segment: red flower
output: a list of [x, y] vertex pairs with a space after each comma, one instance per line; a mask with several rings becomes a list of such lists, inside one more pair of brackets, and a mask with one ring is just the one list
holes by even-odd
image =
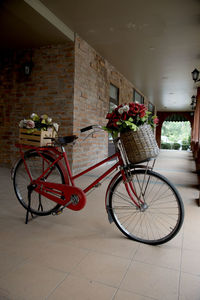
[[117, 121], [118, 123], [119, 119], [118, 119], [112, 119], [114, 120], [109, 120], [107, 126], [106, 127], [110, 129], [118, 129]]
[[143, 111], [141, 112], [140, 113], [140, 118], [142, 118], [147, 114], [145, 113], [147, 112]]
[[154, 124], [158, 124], [159, 123], [159, 119], [158, 118], [154, 118], [153, 121]]
[[128, 114], [124, 112], [121, 117], [122, 120], [126, 121], [128, 118]]
[[[147, 109], [144, 104], [142, 104], [131, 102], [133, 103], [126, 104], [122, 104], [115, 108], [112, 113], [108, 113], [106, 117], [108, 119], [107, 128], [114, 132], [122, 132], [126, 130], [130, 130], [130, 128], [129, 124], [125, 123], [130, 118], [133, 120], [129, 121], [137, 126], [139, 126], [147, 121], [145, 117]], [[153, 119], [152, 117], [152, 123], [157, 124], [158, 120], [155, 115]], [[124, 108], [122, 109], [120, 111], [120, 108]], [[116, 123], [120, 123], [119, 125]]]
[[140, 110], [139, 107], [135, 107], [133, 111], [133, 112], [137, 114], [137, 112], [138, 114]]
[[111, 119], [112, 117], [112, 113], [108, 113], [106, 117], [106, 119]]
[[114, 112], [112, 116], [112, 119], [119, 119], [119, 116], [117, 112]]

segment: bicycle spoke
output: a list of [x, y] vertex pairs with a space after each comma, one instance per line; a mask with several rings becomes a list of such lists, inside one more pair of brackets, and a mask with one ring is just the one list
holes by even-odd
[[134, 194], [143, 199], [145, 204], [140, 206], [140, 209], [134, 205], [127, 192], [122, 179], [118, 179], [113, 187], [110, 197], [111, 212], [113, 213], [113, 218], [116, 224], [124, 234], [133, 239], [149, 244], [161, 244], [172, 238], [178, 231], [182, 224], [183, 216], [183, 209], [180, 197], [175, 189], [168, 181], [158, 174], [151, 171], [138, 170], [136, 171], [132, 171], [132, 186], [134, 189]]

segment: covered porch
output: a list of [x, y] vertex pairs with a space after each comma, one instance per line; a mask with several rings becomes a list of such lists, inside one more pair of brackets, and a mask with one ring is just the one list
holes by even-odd
[[[66, 209], [60, 216], [39, 217], [24, 225], [25, 211], [15, 197], [10, 176], [10, 168], [0, 168], [1, 195], [1, 208], [0, 213], [1, 231], [0, 298], [6, 300], [21, 299], [33, 299], [58, 300], [73, 299], [136, 300], [160, 299], [177, 300], [190, 299], [199, 300], [200, 272], [200, 242], [199, 233], [200, 223], [199, 212], [196, 206], [196, 200], [199, 194], [197, 174], [195, 172], [195, 164], [192, 153], [187, 151], [174, 151], [162, 150], [155, 165], [155, 170], [165, 176], [174, 183], [182, 196], [185, 208], [185, 219], [183, 227], [176, 237], [166, 244], [156, 247], [145, 245], [126, 239], [114, 225], [109, 224], [104, 204], [105, 190], [109, 181], [109, 177], [101, 186], [88, 196], [88, 201], [85, 208], [79, 212], [74, 212]], [[98, 174], [94, 173], [84, 177], [80, 183], [81, 187], [93, 179]]]

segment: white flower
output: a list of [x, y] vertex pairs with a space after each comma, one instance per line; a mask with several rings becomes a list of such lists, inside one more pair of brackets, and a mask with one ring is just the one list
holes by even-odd
[[118, 109], [119, 114], [123, 114], [123, 112], [128, 112], [129, 110], [129, 105], [124, 105]]
[[26, 120], [26, 128], [34, 128], [35, 126], [35, 122], [32, 120]]
[[128, 112], [129, 110], [129, 105], [124, 105], [123, 108], [124, 112]]
[[52, 118], [48, 117], [47, 120], [48, 123], [51, 123], [52, 122]]
[[36, 113], [32, 113], [31, 116], [30, 116], [33, 121], [39, 121], [39, 117]]
[[53, 123], [53, 126], [56, 132], [58, 132], [59, 126], [57, 123]]
[[32, 120], [36, 115], [35, 113], [34, 113], [32, 113], [30, 117], [31, 117]]
[[21, 120], [19, 123], [19, 127], [22, 128], [24, 127], [24, 121], [26, 120]]
[[123, 114], [124, 110], [123, 111], [123, 107], [120, 107], [118, 110], [119, 114]]
[[41, 115], [41, 117], [43, 120], [47, 120], [48, 119], [48, 115], [44, 114], [45, 115]]
[[112, 105], [110, 112], [113, 112], [115, 109], [116, 107], [117, 109], [117, 105], [113, 104]]

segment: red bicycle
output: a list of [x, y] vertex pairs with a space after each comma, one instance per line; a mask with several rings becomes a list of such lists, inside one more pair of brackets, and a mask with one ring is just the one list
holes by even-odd
[[[184, 215], [184, 207], [179, 193], [172, 183], [167, 179], [147, 166], [139, 165], [133, 165], [129, 163], [120, 138], [114, 140], [116, 153], [82, 172], [76, 175], [72, 174], [64, 146], [70, 143], [74, 143], [78, 137], [74, 136], [59, 137], [53, 140], [55, 146], [43, 147], [39, 147], [27, 146], [18, 144], [21, 156], [12, 171], [12, 176], [15, 192], [18, 199], [22, 206], [27, 210], [26, 219], [26, 224], [28, 221], [28, 213], [43, 216], [51, 214], [58, 215], [66, 208], [76, 211], [83, 209], [86, 203], [86, 193], [96, 186], [111, 173], [118, 169], [118, 171], [111, 180], [106, 191], [105, 202], [106, 209], [110, 223], [114, 221], [123, 234], [129, 238], [144, 243], [154, 245], [165, 243], [174, 237], [178, 232], [182, 226]], [[76, 186], [75, 181], [78, 178], [113, 159], [117, 159], [115, 163], [92, 183], [83, 190]], [[100, 126], [94, 125], [81, 129], [81, 133], [90, 130], [91, 134], [95, 133], [103, 128]]]

